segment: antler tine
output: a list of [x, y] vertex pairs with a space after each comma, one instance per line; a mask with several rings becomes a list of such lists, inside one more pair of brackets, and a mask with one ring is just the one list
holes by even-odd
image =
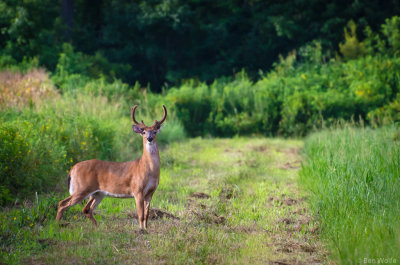
[[131, 117], [133, 122], [137, 125], [138, 125], [140, 124], [136, 121], [135, 116], [135, 111], [138, 106], [136, 104], [133, 108], [132, 106], [131, 113]]
[[164, 113], [163, 117], [160, 121], [159, 124], [161, 125], [165, 120], [167, 116], [167, 110], [165, 106], [166, 105], [163, 105]]

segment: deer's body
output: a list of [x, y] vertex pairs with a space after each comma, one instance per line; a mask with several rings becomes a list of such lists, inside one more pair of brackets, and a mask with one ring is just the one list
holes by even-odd
[[69, 175], [69, 187], [70, 196], [60, 202], [56, 219], [60, 220], [65, 210], [78, 203], [86, 198], [90, 197], [88, 202], [82, 211], [92, 222], [95, 226], [97, 224], [93, 216], [93, 211], [104, 197], [135, 198], [140, 228], [146, 228], [149, 211], [150, 202], [159, 182], [160, 172], [160, 158], [155, 135], [159, 132], [161, 123], [165, 120], [166, 114], [166, 110], [164, 106], [165, 111], [163, 120], [159, 124], [156, 120], [156, 126], [149, 127], [138, 124], [134, 118], [134, 108], [132, 111], [132, 118], [136, 125], [134, 125], [134, 131], [143, 135], [143, 155], [137, 160], [125, 162], [117, 162], [103, 161], [94, 159], [80, 162], [73, 166]]
[[124, 198], [132, 198], [136, 195], [142, 194], [146, 196], [148, 192], [156, 189], [159, 181], [160, 167], [160, 162], [158, 150], [156, 145], [157, 151], [150, 155], [145, 146], [142, 157], [134, 161], [122, 162], [113, 162], [97, 160], [96, 159], [84, 161], [76, 164], [70, 171], [70, 184], [69, 191], [71, 196], [76, 190], [81, 190], [84, 186], [91, 195], [97, 193], [102, 193], [106, 196]]

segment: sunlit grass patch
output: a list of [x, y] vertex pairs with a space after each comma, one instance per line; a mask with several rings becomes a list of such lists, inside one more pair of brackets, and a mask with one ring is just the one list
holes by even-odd
[[399, 210], [400, 204], [400, 142], [395, 138], [399, 128], [394, 126], [375, 130], [368, 128], [355, 129], [347, 127], [343, 129], [318, 133], [308, 138], [305, 147], [306, 163], [302, 170], [301, 177], [304, 184], [311, 192], [310, 198], [314, 210], [318, 215], [321, 226], [321, 234], [330, 245], [333, 258], [341, 264], [352, 264], [361, 263], [364, 259], [393, 258], [400, 262], [400, 245], [399, 236], [400, 214]]

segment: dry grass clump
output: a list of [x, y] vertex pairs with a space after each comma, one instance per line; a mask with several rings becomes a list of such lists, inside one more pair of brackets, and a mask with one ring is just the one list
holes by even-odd
[[7, 70], [0, 72], [0, 108], [21, 108], [24, 106], [38, 103], [45, 99], [55, 97], [57, 93], [53, 84], [49, 77], [49, 74], [43, 69], [32, 69], [24, 74]]

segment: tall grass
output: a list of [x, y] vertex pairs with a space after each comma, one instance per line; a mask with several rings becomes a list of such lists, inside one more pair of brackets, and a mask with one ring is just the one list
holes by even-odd
[[400, 261], [400, 150], [400, 130], [394, 126], [375, 130], [367, 128], [352, 128], [348, 127], [338, 130], [320, 132], [307, 138], [304, 149], [306, 160], [301, 172], [301, 181], [311, 192], [310, 200], [314, 210], [320, 218], [321, 230], [322, 235], [331, 247], [333, 257], [340, 264], [357, 264], [374, 261], [378, 263], [379, 258], [388, 259], [389, 263], [395, 263]]
[[155, 119], [162, 118], [162, 104], [169, 106], [169, 114], [161, 135], [158, 140], [161, 145], [167, 142], [178, 140], [185, 136], [183, 128], [175, 117], [174, 110], [157, 95], [148, 95], [138, 87], [132, 89], [118, 81], [107, 83], [102, 80], [92, 80], [81, 87], [65, 89], [60, 93], [49, 78], [47, 73], [41, 70], [33, 70], [23, 75], [18, 72], [0, 72], [0, 205], [12, 203], [18, 198], [22, 200], [32, 195], [36, 192], [46, 192], [64, 189], [66, 185], [65, 176], [72, 165], [80, 161], [94, 158], [115, 161], [123, 161], [136, 159], [140, 154], [142, 147], [142, 140], [132, 132], [130, 116], [130, 106], [135, 104], [140, 105], [137, 116], [151, 126]]

